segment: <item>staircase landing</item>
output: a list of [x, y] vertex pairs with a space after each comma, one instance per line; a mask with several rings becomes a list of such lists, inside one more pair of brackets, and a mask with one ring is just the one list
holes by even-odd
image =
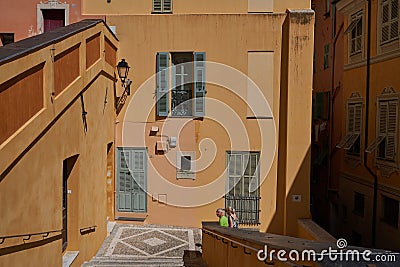
[[148, 225], [138, 225], [116, 224], [110, 235], [106, 239], [95, 257], [89, 262], [82, 266], [177, 266], [184, 266], [183, 259], [184, 251], [194, 251], [200, 249], [194, 244], [201, 243], [201, 230], [196, 228], [184, 228], [172, 226]]

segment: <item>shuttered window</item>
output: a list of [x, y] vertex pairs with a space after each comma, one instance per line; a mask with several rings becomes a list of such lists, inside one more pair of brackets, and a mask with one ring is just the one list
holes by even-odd
[[204, 116], [205, 110], [205, 72], [206, 56], [204, 52], [195, 52], [194, 55], [194, 82], [195, 86], [194, 91], [195, 89], [194, 96], [195, 97], [194, 104], [194, 115], [200, 117]]
[[[205, 114], [206, 74], [206, 52], [175, 52], [171, 53], [167, 52], [157, 52], [156, 69], [157, 69], [156, 80], [156, 94], [157, 116], [168, 116], [169, 114], [174, 117], [190, 117], [188, 116], [203, 117]], [[170, 85], [170, 75], [169, 68], [171, 64], [172, 75]], [[171, 88], [171, 94], [169, 94], [169, 88]]]
[[153, 13], [171, 13], [172, 11], [172, 0], [153, 0]]
[[381, 45], [392, 41], [398, 39], [399, 35], [399, 0], [382, 0], [381, 5]]
[[360, 156], [360, 138], [362, 126], [362, 102], [349, 102], [347, 105], [347, 117], [346, 136], [341, 140], [337, 146], [338, 148], [342, 148], [346, 150], [348, 154], [358, 156]]
[[157, 86], [156, 90], [157, 112], [158, 116], [167, 116], [169, 111], [168, 104], [169, 72], [169, 52], [159, 52], [157, 55]]
[[355, 14], [351, 16], [351, 22], [350, 22], [348, 27], [345, 31], [345, 34], [350, 34], [349, 39], [349, 50], [350, 56], [357, 54], [362, 52], [363, 28], [363, 11], [360, 11]]
[[375, 140], [370, 144], [366, 150], [366, 152], [370, 153], [377, 149], [377, 159], [387, 161], [396, 162], [397, 156], [397, 145], [398, 111], [398, 99], [385, 99], [378, 101], [377, 118], [377, 136]]

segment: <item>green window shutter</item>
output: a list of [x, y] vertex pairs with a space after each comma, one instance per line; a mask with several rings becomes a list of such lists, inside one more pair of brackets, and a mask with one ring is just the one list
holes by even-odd
[[159, 13], [162, 12], [162, 0], [153, 0], [153, 12]]
[[195, 97], [194, 102], [194, 116], [201, 117], [205, 115], [205, 96], [206, 90], [205, 86], [206, 82], [205, 77], [206, 57], [206, 53], [204, 52], [195, 52], [194, 55], [194, 85], [195, 89], [194, 96]]
[[129, 166], [131, 161], [131, 157], [130, 152], [119, 148], [118, 153], [118, 159], [117, 159], [119, 163], [118, 168], [118, 172], [117, 195], [117, 207], [118, 211], [131, 211], [132, 207], [131, 182], [131, 176], [129, 170]]
[[172, 12], [172, 0], [163, 0], [163, 12]]
[[140, 149], [136, 149], [132, 151], [132, 164], [133, 162], [132, 170], [134, 187], [133, 188], [133, 211], [138, 212], [146, 212], [146, 189], [147, 191], [146, 175], [147, 155], [146, 150]]
[[169, 106], [168, 97], [169, 89], [168, 91], [169, 81], [169, 69], [168, 71], [169, 63], [169, 52], [158, 52], [157, 55], [157, 90], [156, 94], [157, 108], [157, 112], [158, 116], [167, 116], [169, 111], [168, 106]]

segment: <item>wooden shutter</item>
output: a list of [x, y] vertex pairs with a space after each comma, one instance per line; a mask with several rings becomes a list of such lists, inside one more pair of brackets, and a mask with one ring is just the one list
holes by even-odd
[[133, 199], [132, 203], [133, 207], [133, 211], [138, 212], [146, 212], [146, 192], [147, 188], [146, 169], [146, 165], [147, 155], [145, 150], [140, 149], [136, 149], [131, 152], [132, 154], [132, 169], [131, 169], [133, 177]]
[[194, 95], [195, 99], [194, 100], [194, 116], [198, 116], [201, 117], [205, 115], [205, 96], [206, 90], [205, 86], [206, 82], [205, 76], [206, 56], [205, 52], [195, 52], [194, 55], [194, 82], [195, 86], [194, 91], [195, 89]]
[[117, 196], [117, 207], [118, 211], [131, 211], [132, 207], [131, 182], [131, 175], [129, 171], [129, 167], [131, 160], [131, 156], [129, 151], [125, 150], [119, 150], [118, 157], [118, 173]]
[[396, 156], [397, 138], [397, 117], [398, 109], [397, 100], [393, 100], [395, 101], [389, 101], [387, 107], [388, 111], [387, 122], [387, 131], [386, 136], [387, 140], [386, 147], [386, 159], [389, 160], [394, 161]]
[[390, 11], [391, 9], [390, 16], [390, 21], [391, 19], [390, 28], [390, 38], [391, 40], [397, 38], [399, 34], [399, 29], [398, 25], [399, 21], [398, 14], [398, 0], [392, 0], [391, 2], [391, 6]]
[[169, 111], [169, 104], [168, 97], [169, 89], [168, 91], [169, 81], [169, 69], [168, 71], [169, 63], [169, 52], [158, 52], [157, 55], [157, 91], [156, 95], [157, 107], [157, 112], [158, 116], [167, 116]]
[[381, 38], [381, 42], [383, 43], [389, 40], [389, 33], [390, 35], [389, 26], [389, 4], [388, 2], [390, 1], [383, 1], [382, 8], [382, 22], [381, 20], [382, 25]]
[[153, 12], [161, 13], [162, 11], [162, 0], [153, 0]]
[[163, 0], [163, 12], [172, 12], [172, 0]]

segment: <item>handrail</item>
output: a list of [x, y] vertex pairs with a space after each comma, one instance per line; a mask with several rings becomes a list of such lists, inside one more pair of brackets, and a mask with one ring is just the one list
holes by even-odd
[[22, 237], [24, 242], [30, 240], [31, 237], [34, 236], [42, 235], [43, 240], [44, 239], [49, 236], [50, 233], [62, 232], [64, 230], [62, 229], [58, 230], [56, 230], [41, 232], [37, 233], [25, 234], [14, 235], [4, 236], [0, 236], [0, 245], [3, 244], [6, 239], [8, 239]]

